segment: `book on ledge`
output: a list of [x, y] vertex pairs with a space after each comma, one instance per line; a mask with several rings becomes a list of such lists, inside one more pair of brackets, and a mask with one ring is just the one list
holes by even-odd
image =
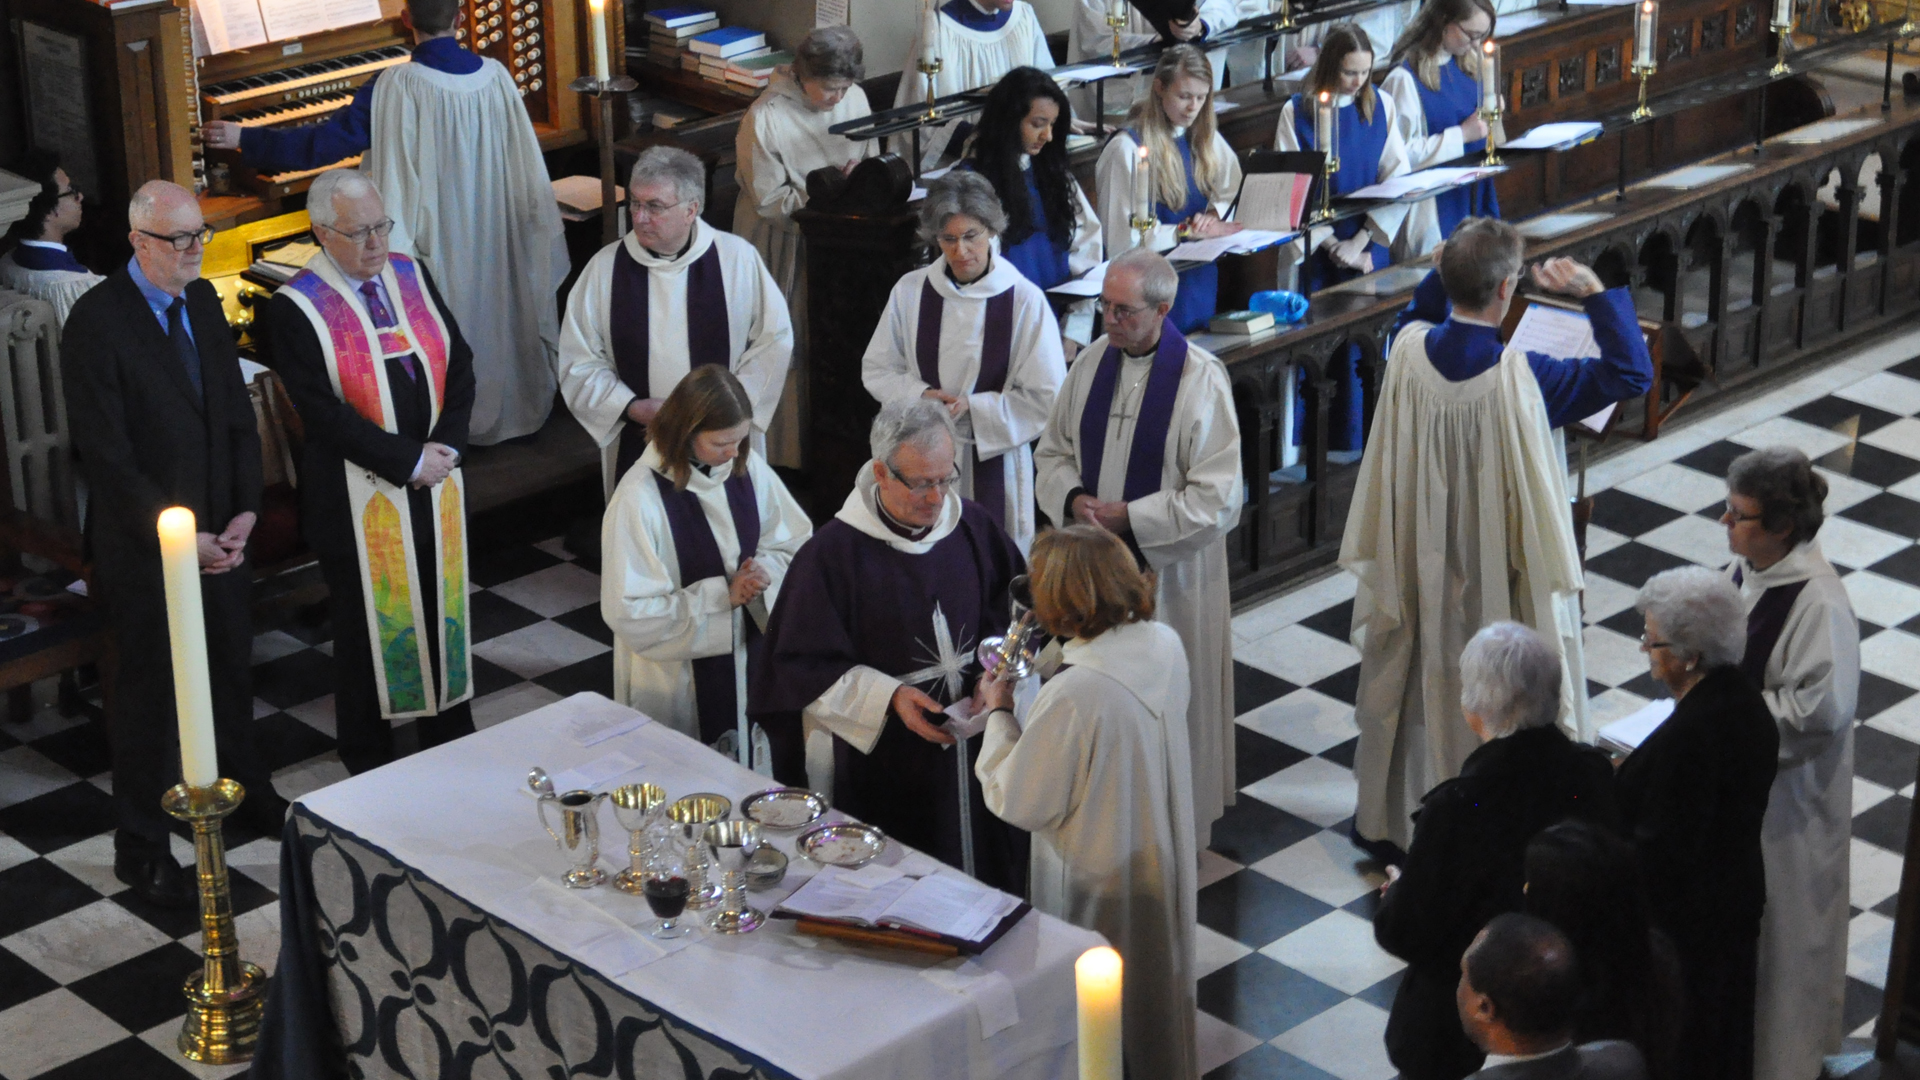
[[728, 59], [766, 47], [767, 43], [763, 33], [746, 27], [724, 27], [697, 35], [689, 40], [689, 49], [698, 54]]
[[972, 956], [985, 951], [1032, 908], [1024, 901], [949, 870], [914, 878], [872, 863], [856, 872], [829, 867], [811, 879], [773, 909], [773, 916], [867, 931], [876, 945], [886, 943], [886, 935], [904, 935], [903, 944], [932, 942]]
[[645, 16], [646, 21], [657, 26], [671, 29], [701, 22], [710, 19], [717, 19], [717, 13], [711, 9], [695, 6], [678, 6], [647, 12]]

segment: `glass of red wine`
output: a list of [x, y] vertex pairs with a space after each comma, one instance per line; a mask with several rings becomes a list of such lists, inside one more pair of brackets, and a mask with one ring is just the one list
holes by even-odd
[[645, 862], [642, 892], [653, 914], [663, 920], [648, 933], [656, 939], [671, 940], [687, 935], [691, 928], [679, 924], [679, 918], [685, 910], [690, 896], [690, 886], [686, 870], [684, 852], [675, 844], [656, 845]]

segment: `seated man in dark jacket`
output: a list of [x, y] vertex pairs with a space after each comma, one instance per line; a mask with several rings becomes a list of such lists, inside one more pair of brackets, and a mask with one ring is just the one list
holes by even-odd
[[1487, 1055], [1485, 1067], [1472, 1075], [1472, 1080], [1648, 1080], [1639, 1049], [1622, 1040], [1574, 1045], [1572, 1036], [1582, 983], [1572, 943], [1552, 924], [1529, 915], [1509, 913], [1495, 917], [1475, 940], [1461, 961], [1456, 1010], [1465, 1033]]
[[1434, 787], [1422, 801], [1403, 873], [1391, 871], [1374, 924], [1378, 945], [1409, 963], [1392, 1006], [1385, 1037], [1389, 1056], [1406, 1080], [1460, 1080], [1481, 1066], [1483, 1054], [1462, 1031], [1454, 1000], [1461, 958], [1479, 930], [1495, 915], [1522, 910], [1525, 848], [1536, 832], [1565, 819], [1578, 818], [1617, 828], [1618, 815], [1611, 766], [1602, 752], [1570, 741], [1555, 723], [1561, 708], [1561, 667], [1557, 655], [1532, 629], [1505, 621], [1482, 629], [1461, 654], [1462, 706], [1466, 721], [1484, 743], [1468, 757], [1459, 776]]

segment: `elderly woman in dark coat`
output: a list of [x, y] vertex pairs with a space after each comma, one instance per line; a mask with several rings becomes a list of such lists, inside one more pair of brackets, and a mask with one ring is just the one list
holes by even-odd
[[1374, 926], [1379, 946], [1410, 964], [1396, 992], [1385, 1035], [1389, 1056], [1405, 1080], [1458, 1080], [1479, 1068], [1485, 1056], [1462, 1030], [1455, 999], [1462, 954], [1494, 915], [1522, 910], [1526, 844], [1542, 829], [1572, 817], [1611, 826], [1617, 821], [1612, 772], [1603, 753], [1570, 741], [1555, 722], [1560, 708], [1561, 665], [1557, 654], [1534, 630], [1506, 621], [1480, 630], [1463, 651], [1461, 704], [1467, 723], [1484, 743], [1467, 758], [1459, 776], [1434, 787], [1422, 801], [1403, 872], [1391, 870]]
[[1617, 783], [1622, 813], [1639, 854], [1655, 925], [1673, 941], [1682, 963], [1685, 1005], [1677, 1074], [1691, 1080], [1749, 1080], [1753, 1074], [1757, 942], [1766, 894], [1760, 831], [1776, 769], [1779, 733], [1760, 692], [1738, 666], [1746, 649], [1746, 616], [1734, 585], [1719, 574], [1701, 567], [1682, 567], [1653, 576], [1641, 589], [1636, 605], [1646, 620], [1642, 643], [1655, 678], [1666, 685], [1677, 702], [1673, 714], [1618, 768]]

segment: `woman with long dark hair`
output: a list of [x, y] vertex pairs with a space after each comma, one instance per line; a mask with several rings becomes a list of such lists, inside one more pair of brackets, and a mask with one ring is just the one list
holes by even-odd
[[[1479, 47], [1493, 36], [1497, 22], [1492, 0], [1427, 0], [1394, 45], [1388, 61], [1391, 69], [1379, 89], [1396, 106], [1396, 120], [1414, 169], [1422, 169], [1486, 150], [1488, 123], [1480, 116], [1479, 68], [1483, 58]], [[1449, 190], [1421, 203], [1418, 210], [1428, 235], [1411, 237], [1415, 254], [1422, 254], [1434, 242], [1451, 235], [1457, 223], [1468, 217], [1500, 217], [1493, 179], [1485, 178], [1471, 185]]]
[[[1018, 67], [1009, 72], [992, 88], [959, 168], [977, 172], [991, 184], [1007, 217], [1007, 230], [1000, 236], [1001, 257], [1043, 290], [1083, 274], [1103, 260], [1100, 221], [1069, 168], [1066, 145], [1073, 117], [1069, 100], [1054, 79], [1034, 67]], [[1091, 339], [1091, 305], [1063, 320], [1064, 335], [1081, 346]]]

